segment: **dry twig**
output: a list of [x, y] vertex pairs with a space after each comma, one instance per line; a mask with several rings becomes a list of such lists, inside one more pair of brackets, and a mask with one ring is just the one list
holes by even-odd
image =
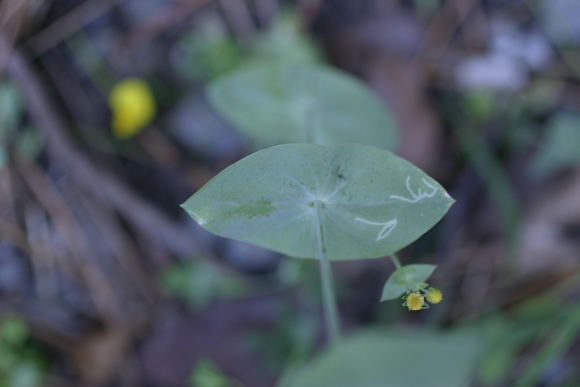
[[36, 35], [29, 39], [26, 45], [35, 56], [40, 56], [52, 49], [58, 44], [92, 21], [104, 14], [114, 7], [122, 3], [127, 0], [91, 0], [85, 2], [67, 14], [63, 16], [44, 29]]
[[[180, 255], [191, 255], [197, 253], [199, 249], [193, 238], [190, 226], [180, 226], [170, 221], [167, 217], [130, 191], [114, 177], [103, 171], [97, 169], [83, 156], [63, 133], [65, 126], [57, 116], [44, 92], [38, 79], [20, 52], [16, 50], [12, 52], [7, 64], [6, 69], [10, 77], [18, 83], [23, 94], [32, 120], [45, 137], [48, 152], [55, 160], [59, 160], [69, 167], [72, 174], [84, 187], [94, 195], [110, 202], [117, 211], [139, 231], [171, 252]], [[0, 34], [0, 56], [7, 54], [10, 49], [4, 34]]]

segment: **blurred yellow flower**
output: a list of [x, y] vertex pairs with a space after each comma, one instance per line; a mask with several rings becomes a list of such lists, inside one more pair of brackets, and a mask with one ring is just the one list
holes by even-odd
[[442, 292], [438, 289], [434, 288], [430, 288], [426, 293], [426, 297], [428, 302], [435, 304], [438, 304], [442, 299]]
[[416, 311], [421, 310], [424, 304], [425, 304], [424, 297], [420, 294], [416, 292], [411, 292], [407, 297], [405, 302], [407, 307], [411, 310]]
[[109, 96], [109, 105], [112, 111], [112, 117], [111, 124], [114, 135], [119, 138], [128, 138], [133, 136], [139, 132], [142, 128], [151, 122], [155, 115], [156, 111], [156, 105], [151, 91], [147, 83], [137, 78], [128, 78], [116, 84], [113, 88]]

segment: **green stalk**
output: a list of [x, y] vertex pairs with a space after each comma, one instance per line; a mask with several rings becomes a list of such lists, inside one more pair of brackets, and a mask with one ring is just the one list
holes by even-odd
[[316, 218], [317, 222], [316, 227], [320, 267], [321, 284], [322, 290], [323, 304], [325, 319], [325, 325], [332, 345], [336, 345], [340, 340], [339, 318], [336, 297], [334, 291], [332, 272], [331, 266], [327, 256], [321, 217], [321, 208], [322, 204], [319, 200], [315, 202]]
[[393, 263], [398, 271], [399, 268], [400, 270], [402, 266], [397, 256], [394, 253], [390, 255], [390, 258]]

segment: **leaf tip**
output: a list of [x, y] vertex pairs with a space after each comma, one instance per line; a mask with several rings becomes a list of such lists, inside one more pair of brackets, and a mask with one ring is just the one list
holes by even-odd
[[[379, 302], [390, 301], [394, 300], [400, 297], [400, 295], [394, 296], [391, 294], [392, 295], [387, 295], [383, 294]], [[405, 293], [400, 293], [403, 294]]]

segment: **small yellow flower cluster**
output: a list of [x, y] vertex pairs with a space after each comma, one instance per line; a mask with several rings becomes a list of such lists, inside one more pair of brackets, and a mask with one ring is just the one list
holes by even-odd
[[405, 300], [404, 307], [405, 305], [407, 306], [409, 310], [417, 311], [422, 309], [425, 305], [425, 300], [423, 296], [418, 292], [410, 292]]
[[437, 304], [441, 301], [443, 297], [442, 292], [438, 289], [434, 288], [430, 288], [426, 290], [419, 288], [417, 290], [409, 291], [403, 298], [404, 301], [403, 306], [407, 306], [410, 311], [417, 311], [422, 309], [426, 309], [429, 307], [426, 301], [433, 304]]

